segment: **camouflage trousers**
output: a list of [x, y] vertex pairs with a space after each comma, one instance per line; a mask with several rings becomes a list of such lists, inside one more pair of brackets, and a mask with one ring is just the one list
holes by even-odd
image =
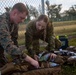
[[56, 67], [52, 68], [44, 68], [40, 69], [32, 70], [25, 72], [21, 73], [23, 72], [18, 72], [11, 74], [14, 75], [61, 75], [61, 67]]
[[61, 75], [61, 66], [53, 67], [47, 67], [45, 68], [46, 67], [42, 68], [35, 69], [32, 65], [28, 64], [18, 65], [14, 65], [11, 63], [6, 64], [1, 70], [0, 68], [0, 70], [2, 74], [0, 75]]

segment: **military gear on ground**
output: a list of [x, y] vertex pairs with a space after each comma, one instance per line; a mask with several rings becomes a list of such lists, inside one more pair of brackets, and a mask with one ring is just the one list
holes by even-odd
[[76, 53], [74, 51], [73, 53], [73, 48], [70, 50], [66, 50], [58, 51], [54, 51], [55, 54], [60, 55], [64, 58], [62, 58], [64, 62], [64, 64], [68, 64], [71, 65], [69, 64], [75, 65], [76, 63]]
[[68, 49], [66, 50], [76, 52], [76, 47], [74, 46], [70, 46], [66, 48]]
[[75, 67], [76, 63], [76, 56], [72, 56], [67, 59], [68, 64], [73, 64]]
[[57, 36], [57, 38], [61, 41], [62, 45], [60, 48], [62, 49], [66, 49], [69, 45], [68, 46], [69, 42], [68, 44], [68, 39], [67, 35], [63, 35], [61, 36]]

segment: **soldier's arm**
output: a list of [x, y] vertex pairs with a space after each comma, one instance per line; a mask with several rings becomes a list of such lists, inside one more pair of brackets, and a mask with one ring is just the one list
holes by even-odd
[[15, 44], [18, 48], [18, 27], [19, 29], [18, 25], [14, 25], [14, 30], [11, 34], [11, 38], [14, 43], [14, 46]]
[[39, 63], [38, 62], [27, 55], [25, 59], [26, 61], [30, 63], [37, 68], [39, 68]]
[[[25, 36], [25, 45], [27, 49], [29, 54], [32, 55], [36, 54], [35, 53], [35, 51], [33, 49], [33, 31], [31, 27], [27, 27], [26, 29]], [[30, 24], [26, 25], [29, 26], [29, 25]]]
[[13, 41], [11, 39], [10, 33], [4, 28], [0, 28], [0, 43], [3, 48], [4, 48], [5, 52], [6, 52], [13, 58], [14, 55], [22, 55], [22, 53], [20, 49], [14, 45]]
[[55, 39], [54, 32], [54, 28], [52, 24], [50, 23], [49, 23], [47, 31], [47, 36], [46, 36], [48, 44], [48, 50], [50, 51], [54, 51], [55, 47]]
[[19, 57], [24, 58], [24, 60], [28, 62], [37, 68], [39, 67], [39, 66], [38, 62], [33, 59], [21, 51], [18, 47], [14, 45], [11, 39], [9, 32], [4, 28], [0, 28], [0, 43], [3, 48], [4, 48], [5, 52], [9, 54], [11, 57], [13, 61], [16, 56], [21, 56]]

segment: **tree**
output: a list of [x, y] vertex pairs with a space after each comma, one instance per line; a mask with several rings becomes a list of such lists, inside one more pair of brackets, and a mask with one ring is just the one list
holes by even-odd
[[60, 18], [60, 13], [62, 4], [56, 5], [57, 4], [51, 5], [50, 4], [46, 2], [47, 7], [47, 11], [48, 17], [53, 19], [54, 18]]
[[[30, 19], [30, 14], [28, 14], [26, 22], [28, 22]], [[29, 10], [30, 10], [28, 5], [26, 3], [26, 6], [29, 12]]]
[[76, 16], [76, 5], [73, 5], [73, 6], [68, 9], [70, 10], [65, 11], [67, 15], [68, 13], [68, 16]]
[[30, 5], [29, 10], [30, 17], [31, 16], [34, 18], [38, 17], [39, 14], [36, 8]]
[[67, 20], [76, 20], [76, 5], [72, 5], [69, 9], [65, 11], [65, 16], [63, 17], [67, 17]]
[[31, 5], [29, 6], [27, 3], [26, 6], [29, 12], [29, 14], [26, 20], [26, 24], [30, 19], [31, 21], [31, 17], [36, 18], [38, 15], [39, 14], [36, 8]]

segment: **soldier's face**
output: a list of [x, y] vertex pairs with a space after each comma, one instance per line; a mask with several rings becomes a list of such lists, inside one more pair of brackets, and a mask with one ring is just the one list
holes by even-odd
[[14, 14], [13, 22], [16, 24], [18, 24], [24, 21], [27, 15], [26, 16], [26, 12], [24, 12], [22, 13], [17, 10]]
[[46, 25], [47, 25], [42, 19], [41, 21], [37, 21], [36, 24], [36, 29], [39, 31], [46, 29]]

